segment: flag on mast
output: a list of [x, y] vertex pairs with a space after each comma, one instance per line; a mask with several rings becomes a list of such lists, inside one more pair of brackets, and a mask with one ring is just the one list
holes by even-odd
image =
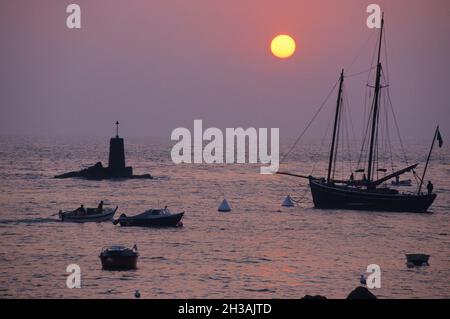
[[438, 142], [439, 148], [441, 148], [443, 144], [443, 140], [439, 130], [439, 129], [438, 127], [437, 133], [437, 137], [436, 137]]

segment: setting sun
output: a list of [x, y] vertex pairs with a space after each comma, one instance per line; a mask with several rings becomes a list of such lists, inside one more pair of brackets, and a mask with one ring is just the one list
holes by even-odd
[[278, 35], [272, 40], [271, 45], [271, 50], [274, 55], [279, 58], [287, 58], [291, 56], [292, 56], [295, 51], [296, 47], [295, 40], [294, 42], [293, 38], [288, 35]]

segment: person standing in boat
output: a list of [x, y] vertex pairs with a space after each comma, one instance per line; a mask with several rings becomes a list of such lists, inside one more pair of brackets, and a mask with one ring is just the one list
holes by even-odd
[[427, 187], [428, 193], [428, 194], [432, 194], [434, 187], [434, 186], [431, 181], [428, 181]]
[[81, 205], [76, 211], [79, 216], [82, 216], [86, 214], [86, 211], [83, 204], [81, 204]]
[[102, 201], [101, 201], [98, 206], [98, 209], [101, 213], [103, 210], [104, 202]]

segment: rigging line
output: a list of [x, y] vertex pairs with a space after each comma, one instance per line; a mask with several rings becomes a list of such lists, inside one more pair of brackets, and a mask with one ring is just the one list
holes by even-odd
[[349, 132], [348, 125], [348, 120], [346, 116], [344, 121], [345, 121], [346, 124], [345, 127], [346, 142], [347, 150], [347, 157], [348, 167], [350, 168], [350, 172], [354, 171], [353, 170], [353, 164], [351, 150], [352, 150], [351, 145]]
[[392, 101], [390, 95], [390, 91], [388, 87], [387, 90], [387, 95], [390, 107], [390, 109], [392, 113], [396, 129], [400, 144], [404, 159], [408, 167], [409, 165], [407, 157], [405, 150], [403, 141], [401, 137], [400, 131], [396, 116], [392, 103]]
[[361, 75], [371, 71], [371, 70], [375, 69], [375, 66], [371, 66], [370, 68], [366, 69], [366, 70], [351, 74], [345, 76], [345, 78], [349, 78]]
[[[389, 82], [389, 69], [388, 56], [387, 51], [388, 53], [386, 35], [383, 37], [384, 43], [384, 52], [386, 63], [385, 61], [386, 67], [386, 72], [387, 78], [387, 82]], [[386, 32], [384, 33], [387, 34]], [[385, 26], [384, 27], [385, 29]]]
[[379, 140], [380, 136], [379, 131], [379, 121], [380, 123], [379, 108], [378, 110], [377, 119], [375, 132], [375, 153], [374, 158], [375, 158], [374, 162], [373, 171], [375, 171], [375, 166], [376, 168], [377, 179], [379, 179], [379, 170], [378, 172], [379, 166]]
[[343, 173], [345, 170], [345, 162], [351, 157], [349, 145], [348, 123], [347, 117], [347, 113], [349, 113], [348, 108], [348, 99], [347, 95], [344, 90], [342, 108], [341, 110], [342, 114], [342, 121], [343, 127], [340, 139], [343, 141], [342, 146], [342, 148], [344, 155], [342, 155], [341, 174], [341, 178], [343, 178]]
[[339, 78], [335, 83], [325, 99], [319, 108], [314, 115], [305, 128], [304, 128], [299, 137], [298, 137], [293, 145], [285, 155], [284, 154], [281, 160], [280, 159], [280, 164], [282, 164], [287, 156], [289, 155], [296, 146], [301, 139], [309, 128], [313, 122], [319, 114], [325, 105], [331, 95], [339, 82]]
[[[318, 156], [318, 160], [313, 162], [315, 163], [313, 165], [313, 170], [310, 175], [313, 175], [314, 170], [319, 161], [320, 157], [321, 154], [327, 139], [327, 136], [329, 136], [332, 129], [332, 125], [334, 121], [334, 114], [332, 113], [331, 112], [329, 118], [325, 132], [322, 137], [319, 149]], [[328, 149], [331, 149], [331, 146], [332, 142], [330, 139]]]
[[307, 187], [304, 191], [303, 195], [298, 199], [293, 198], [291, 197], [294, 201], [295, 202], [298, 204], [299, 203], [303, 203], [303, 201], [307, 194], [309, 189]]
[[417, 185], [419, 185], [422, 180], [415, 171], [416, 170], [412, 170], [413, 174], [413, 176]]
[[[349, 169], [350, 172], [352, 172], [353, 165], [352, 164], [352, 156], [351, 149], [352, 151], [349, 131], [348, 125], [349, 127], [348, 115], [346, 114], [344, 114], [348, 116], [345, 119], [346, 126], [345, 127], [345, 131], [347, 143], [347, 165]], [[347, 109], [347, 113], [349, 113], [348, 111]]]
[[388, 161], [391, 166], [392, 170], [394, 168], [392, 154], [392, 149], [389, 147], [390, 145], [389, 122], [388, 109], [386, 99], [386, 94], [384, 90], [383, 91], [383, 107], [385, 118], [385, 128], [384, 132], [385, 136], [384, 147], [384, 159], [386, 168], [388, 165]]
[[[368, 133], [371, 125], [370, 122], [371, 116], [373, 112], [374, 104], [374, 100], [371, 101], [371, 89], [369, 85], [369, 80], [372, 72], [369, 72], [366, 83], [367, 83], [366, 87], [366, 91], [364, 109], [364, 119], [367, 115], [367, 124], [363, 128], [363, 138], [357, 165], [359, 167], [362, 161], [366, 162], [368, 159], [368, 154], [364, 154], [365, 150], [366, 143], [369, 143], [368, 137]], [[375, 48], [373, 52], [371, 63], [372, 69], [374, 66], [374, 60], [377, 49], [378, 43], [377, 41]]]
[[[392, 171], [396, 170], [395, 169], [395, 165], [394, 164], [392, 147], [391, 136], [389, 125], [389, 111], [388, 104], [387, 101], [385, 105], [386, 113], [386, 121], [387, 125], [386, 126], [388, 146], [390, 157], [390, 162]], [[387, 100], [387, 96], [386, 98], [387, 93], [385, 93], [384, 99]]]
[[[347, 114], [351, 112], [348, 111], [348, 102], [346, 101], [347, 102], [343, 105], [346, 106], [343, 108], [344, 114], [343, 116], [344, 120], [344, 125], [343, 136], [345, 136], [344, 141], [344, 146], [346, 146], [346, 150], [347, 156], [346, 158], [347, 164], [350, 168], [350, 171], [352, 171], [352, 160], [350, 142], [349, 130], [348, 126], [349, 126], [348, 118]], [[342, 174], [341, 172], [342, 178], [344, 178], [344, 175], [345, 165], [343, 165]]]
[[[334, 161], [333, 166], [332, 178], [334, 179], [335, 175], [337, 159], [338, 158], [338, 154], [340, 139], [340, 134], [341, 122], [342, 112], [343, 111], [339, 112], [339, 115], [337, 127], [337, 135], [336, 144]], [[342, 97], [341, 99], [341, 107], [342, 105]]]
[[356, 141], [356, 136], [355, 132], [352, 118], [350, 110], [350, 106], [349, 99], [345, 91], [344, 92], [344, 101], [346, 101], [347, 105], [347, 112], [351, 129], [352, 133], [352, 137], [353, 141]]
[[[383, 122], [384, 118], [382, 120], [381, 115], [379, 120], [381, 124], [381, 156], [382, 168], [386, 168], [386, 159], [385, 155], [386, 151], [386, 130], [385, 132], [386, 127], [386, 123]], [[384, 90], [381, 90], [380, 108], [380, 112], [384, 111], [385, 105], [383, 100], [384, 96]], [[384, 113], [381, 114], [385, 115]]]
[[[318, 157], [320, 158], [321, 151], [323, 148], [325, 144], [326, 138], [328, 135], [332, 125], [334, 116], [335, 115], [331, 114], [330, 115], [327, 126], [325, 132], [322, 137], [319, 149], [319, 153]], [[319, 161], [320, 160], [315, 160], [314, 159], [313, 164], [310, 174], [312, 176], [317, 165]], [[330, 149], [331, 147], [331, 140], [330, 142]]]
[[[372, 55], [371, 62], [370, 62], [371, 67], [377, 67], [376, 56], [377, 56], [378, 48], [378, 41], [379, 40], [375, 41], [375, 46], [373, 50]], [[370, 78], [371, 72], [368, 74], [367, 83], [368, 84]]]
[[374, 111], [374, 99], [371, 104], [372, 104], [370, 111], [368, 115], [367, 122], [365, 126], [365, 131], [363, 135], [363, 140], [362, 145], [360, 151], [360, 155], [358, 161], [358, 167], [361, 163], [363, 159], [365, 163], [368, 159], [368, 154], [364, 154], [366, 143], [369, 143], [368, 133], [371, 126], [370, 120]]
[[[326, 141], [327, 136], [328, 136], [332, 126], [334, 118], [334, 114], [332, 113], [331, 113], [329, 118], [325, 132], [323, 136], [322, 137], [319, 149], [319, 154], [321, 154]], [[332, 142], [330, 139], [328, 149], [331, 149]], [[318, 161], [315, 161], [313, 167], [315, 168]], [[312, 176], [312, 173], [311, 174]]]
[[353, 60], [347, 68], [344, 69], [348, 70], [352, 69], [351, 68], [358, 59], [362, 54], [363, 53], [363, 49], [367, 46], [370, 41], [374, 36], [377, 33], [373, 32], [370, 32], [370, 33], [363, 45], [360, 47], [357, 54]]
[[[371, 89], [369, 85], [369, 81], [372, 74], [371, 70], [377, 67], [375, 59], [378, 51], [378, 39], [375, 43], [375, 44], [374, 48], [372, 52], [372, 56], [370, 61], [370, 65], [371, 67], [366, 80], [366, 91], [367, 95], [365, 95], [364, 113], [364, 117], [365, 119], [368, 112], [369, 110], [367, 126], [365, 128], [365, 133], [364, 131], [364, 127], [363, 130], [363, 134], [364, 138], [363, 143], [361, 150], [361, 152], [362, 152], [365, 145], [368, 132], [370, 120], [371, 112], [372, 114], [373, 102], [374, 101], [370, 102], [371, 98]], [[359, 165], [361, 163], [358, 163], [358, 167]], [[361, 155], [360, 158], [361, 160]]]
[[[364, 104], [363, 119], [365, 119], [367, 114], [368, 104], [368, 97], [370, 90], [367, 86], [365, 87]], [[362, 128], [364, 131], [364, 126]], [[358, 165], [359, 167], [359, 162]]]
[[345, 125], [344, 125], [347, 142], [347, 154], [350, 166], [350, 171], [354, 171], [353, 170], [352, 145], [353, 146], [351, 141], [348, 127], [350, 126], [351, 130], [352, 130], [353, 136], [351, 137], [355, 137], [355, 135], [353, 129], [353, 124], [351, 119], [350, 104], [347, 94], [344, 93], [344, 107], [343, 109], [345, 113], [344, 116]]
[[[403, 141], [401, 137], [400, 131], [395, 112], [393, 107], [392, 100], [391, 100], [389, 87], [387, 87], [387, 98], [389, 103], [390, 109], [392, 113], [396, 129], [397, 135], [399, 140], [402, 153], [405, 162], [407, 166], [409, 166], [408, 159], [405, 150]], [[382, 76], [383, 74], [383, 78], [385, 78], [385, 75], [383, 71]], [[417, 173], [413, 172], [414, 175]], [[417, 183], [417, 179], [416, 177], [416, 181]]]
[[386, 117], [386, 124], [387, 144], [388, 152], [390, 156], [390, 158], [391, 170], [394, 171], [395, 170], [393, 158], [392, 146], [390, 134], [389, 125], [389, 112], [388, 103], [386, 102], [387, 98], [386, 96], [387, 94], [384, 90], [383, 95], [384, 105]]

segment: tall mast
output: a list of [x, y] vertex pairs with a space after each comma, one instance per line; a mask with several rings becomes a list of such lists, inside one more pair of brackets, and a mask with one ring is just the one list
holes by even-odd
[[377, 127], [379, 108], [380, 78], [381, 80], [381, 65], [380, 61], [381, 53], [382, 38], [384, 25], [384, 14], [383, 12], [381, 23], [378, 52], [377, 65], [376, 78], [374, 100], [373, 114], [372, 121], [371, 136], [369, 153], [368, 166], [368, 174], [367, 178], [369, 182], [372, 181], [373, 176], [372, 175], [373, 162], [374, 152], [374, 145], [377, 133]]
[[418, 190], [418, 194], [420, 194], [423, 184], [427, 170], [431, 156], [433, 148], [435, 144], [436, 139], [438, 135], [439, 130], [439, 126], [437, 126], [433, 139], [429, 153], [427, 159], [426, 163], [420, 183]]
[[336, 106], [336, 110], [334, 124], [332, 143], [330, 153], [329, 164], [328, 169], [327, 182], [330, 183], [331, 179], [332, 165], [333, 167], [334, 158], [335, 148], [337, 137], [337, 130], [339, 118], [340, 109], [341, 105], [342, 87], [344, 79], [344, 70], [342, 70], [340, 77], [340, 82], [338, 96]]

